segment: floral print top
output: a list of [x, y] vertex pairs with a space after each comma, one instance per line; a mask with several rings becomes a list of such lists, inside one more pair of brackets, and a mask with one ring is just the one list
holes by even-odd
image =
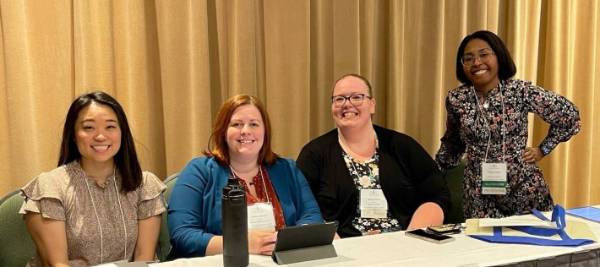
[[[379, 154], [376, 152], [371, 159], [364, 162], [357, 161], [344, 151], [343, 153], [343, 157], [357, 190], [366, 189], [382, 189], [379, 180], [379, 170], [378, 166], [379, 160]], [[366, 218], [360, 217], [360, 203], [357, 207], [357, 216], [352, 220], [352, 225], [364, 235], [371, 231], [389, 232], [401, 230], [401, 226], [397, 219], [393, 218], [388, 208], [387, 218]]]
[[[528, 112], [534, 112], [550, 125], [547, 135], [538, 146], [545, 156], [561, 142], [565, 142], [580, 131], [580, 118], [578, 110], [572, 102], [561, 96], [534, 85], [530, 82], [516, 79], [510, 79], [501, 82], [499, 87], [492, 89], [484, 101], [478, 100], [475, 90], [472, 85], [463, 85], [450, 91], [446, 99], [447, 120], [445, 133], [441, 140], [441, 146], [436, 156], [436, 161], [442, 170], [457, 166], [464, 153], [466, 153], [467, 164], [464, 171], [463, 208], [465, 218], [502, 217], [526, 213], [532, 209], [545, 210], [552, 210], [553, 203], [548, 187], [545, 183], [541, 169], [534, 163], [527, 163], [522, 160], [522, 154], [527, 145], [528, 131]], [[481, 195], [481, 166], [487, 152], [487, 162], [507, 162], [507, 195]]]

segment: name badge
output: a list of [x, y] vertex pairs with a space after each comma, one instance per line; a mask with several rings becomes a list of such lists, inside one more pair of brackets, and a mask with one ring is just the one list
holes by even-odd
[[381, 189], [360, 189], [360, 205], [361, 217], [366, 218], [387, 218], [388, 204], [384, 194]]
[[275, 221], [272, 204], [270, 203], [260, 202], [262, 203], [257, 203], [247, 206], [248, 222], [248, 229], [256, 229], [271, 230], [275, 230]]
[[506, 195], [507, 177], [507, 163], [482, 163], [481, 171], [482, 177], [482, 194], [487, 195]]

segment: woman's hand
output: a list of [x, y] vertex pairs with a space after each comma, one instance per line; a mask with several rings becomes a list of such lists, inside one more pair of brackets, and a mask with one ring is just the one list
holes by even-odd
[[541, 151], [538, 147], [526, 147], [523, 154], [523, 160], [528, 163], [534, 163], [542, 159], [543, 157], [543, 155]]
[[366, 234], [367, 235], [371, 235], [380, 234], [381, 232], [381, 230], [368, 230]]
[[274, 248], [275, 243], [276, 239], [276, 232], [272, 230], [249, 230], [248, 236], [249, 248], [249, 253], [254, 254], [271, 255]]

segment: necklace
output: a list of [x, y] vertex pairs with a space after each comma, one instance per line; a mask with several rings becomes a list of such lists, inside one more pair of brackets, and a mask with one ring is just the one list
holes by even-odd
[[[127, 258], [127, 229], [123, 209], [121, 203], [118, 189], [116, 183], [116, 168], [114, 168], [112, 178], [115, 191], [122, 219], [123, 226], [124, 232], [124, 254], [123, 259], [126, 260]], [[103, 263], [103, 232], [98, 213], [90, 188], [89, 183], [87, 177], [85, 177], [85, 181], [87, 189], [93, 208], [95, 216], [97, 220], [100, 238], [100, 263]]]
[[[255, 183], [254, 179], [260, 172], [260, 165], [255, 171], [254, 167], [251, 171], [247, 172], [240, 172], [234, 168], [231, 165], [229, 166], [231, 171], [234, 176], [239, 178], [251, 186], [255, 185]], [[246, 177], [248, 177], [247, 173], [250, 173], [250, 178], [248, 179], [243, 179], [241, 174], [247, 174], [243, 176]]]
[[[354, 154], [360, 157], [368, 158], [366, 159], [369, 160], [372, 156], [367, 157], [358, 153], [357, 153], [350, 148], [350, 147], [345, 141], [340, 129], [338, 127], [338, 142], [344, 151], [345, 150], [350, 155]], [[375, 149], [374, 154], [377, 150], [379, 145], [378, 140], [377, 134], [373, 128], [374, 142]]]
[[[490, 90], [486, 92], [482, 92], [478, 90], [474, 90], [475, 92], [476, 99], [479, 105], [479, 98], [481, 98], [481, 102], [482, 102], [481, 106], [482, 108], [487, 110], [489, 108], [489, 104], [488, 97]], [[498, 89], [499, 87], [501, 85], [498, 85]]]
[[[487, 114], [484, 114], [481, 108], [482, 106], [487, 112], [487, 107], [489, 107], [488, 103], [487, 98], [483, 104], [479, 104], [479, 97], [476, 91], [472, 85], [471, 89], [474, 95], [479, 113], [481, 113], [487, 127], [488, 131], [488, 138], [484, 158], [484, 162], [487, 162], [487, 158], [490, 147], [491, 139], [492, 134], [490, 124], [487, 118]], [[504, 100], [502, 92], [502, 82], [498, 82], [498, 88], [502, 110], [502, 115], [501, 119], [502, 121], [502, 125], [500, 129], [500, 133], [502, 137], [502, 160], [504, 160], [506, 154], [505, 141], [505, 131], [503, 131], [502, 127], [505, 127], [504, 120], [505, 122], [505, 116], [506, 112], [505, 111]]]
[[[377, 166], [377, 153], [370, 159], [362, 163], [358, 163], [348, 153], [344, 153], [344, 159], [352, 168], [358, 177], [358, 182], [363, 188], [368, 189], [375, 184], [371, 180], [376, 181], [378, 178], [378, 170], [375, 174], [373, 170], [369, 165], [369, 163], [374, 162]], [[356, 166], [357, 164], [368, 171], [368, 175], [361, 175], [358, 170]]]
[[[260, 165], [258, 168], [258, 170], [263, 187], [264, 192], [267, 199], [267, 203], [270, 203], [270, 199], [268, 195], [268, 191], [267, 191], [265, 179], [263, 175], [262, 168]], [[230, 166], [230, 170], [233, 176], [237, 178], [246, 181], [237, 174], [231, 165]], [[247, 182], [249, 186], [250, 184], [252, 187], [255, 183], [253, 179], [251, 182]]]

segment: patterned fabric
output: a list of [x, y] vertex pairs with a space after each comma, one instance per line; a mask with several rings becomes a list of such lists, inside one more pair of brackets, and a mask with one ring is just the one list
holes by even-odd
[[[524, 162], [521, 157], [527, 144], [528, 132], [528, 112], [534, 112], [550, 125], [548, 134], [538, 146], [546, 155], [561, 142], [567, 141], [580, 130], [580, 119], [578, 110], [570, 100], [525, 81], [510, 79], [502, 82], [500, 88], [492, 89], [485, 100], [477, 102], [477, 96], [473, 86], [464, 85], [450, 91], [446, 99], [447, 119], [446, 132], [442, 139], [442, 143], [435, 160], [442, 169], [448, 169], [458, 165], [462, 155], [466, 153], [467, 164], [464, 173], [464, 201], [463, 210], [466, 218], [501, 217], [527, 213], [534, 208], [544, 211], [552, 209], [553, 201], [540, 169], [537, 165]], [[487, 151], [487, 162], [506, 162], [508, 179], [507, 194], [498, 196], [481, 194], [481, 166]]]
[[[267, 170], [261, 166], [263, 177], [262, 179], [259, 171], [255, 177], [251, 178], [255, 188], [256, 196], [251, 194], [247, 185], [242, 178], [236, 177], [240, 185], [244, 187], [246, 194], [247, 205], [263, 202], [268, 202], [270, 201], [273, 207], [273, 211], [275, 218], [276, 226], [276, 230], [280, 230], [285, 227], [285, 221], [280, 203], [271, 183]], [[266, 187], [267, 193], [265, 194], [264, 188]]]
[[[116, 177], [109, 178], [104, 187], [99, 186], [93, 178], [87, 176], [77, 161], [73, 162], [38, 176], [21, 189], [25, 200], [19, 213], [24, 214], [29, 212], [40, 213], [45, 218], [65, 221], [69, 266], [86, 266], [126, 259], [132, 260], [138, 233], [138, 220], [161, 214], [166, 208], [162, 193], [167, 187], [153, 174], [144, 171], [142, 185], [137, 189], [126, 194], [119, 193], [118, 198], [115, 186], [119, 186], [120, 176], [117, 171]], [[28, 266], [43, 266], [37, 256], [29, 262]], [[119, 204], [119, 200], [125, 216], [125, 222], [127, 234], [126, 240]], [[102, 227], [102, 236], [103, 260], [100, 259], [100, 227]], [[93, 208], [91, 194], [93, 202], [96, 207], [99, 223]], [[127, 255], [125, 255], [125, 242], [127, 246]]]
[[[364, 162], [358, 162], [345, 152], [343, 152], [343, 156], [344, 160], [356, 187], [359, 193], [361, 189], [381, 189], [379, 178], [379, 170], [378, 166], [379, 162], [379, 154], [376, 152], [372, 158]], [[391, 232], [401, 230], [398, 220], [392, 217], [392, 216], [388, 208], [387, 218], [365, 218], [361, 217], [360, 204], [356, 208], [357, 210], [356, 215], [351, 224], [364, 235], [371, 231]]]

